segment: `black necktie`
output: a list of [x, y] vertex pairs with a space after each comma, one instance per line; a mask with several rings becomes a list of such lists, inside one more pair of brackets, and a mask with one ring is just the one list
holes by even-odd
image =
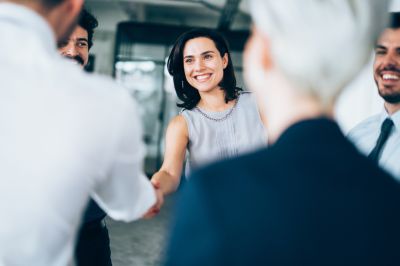
[[386, 118], [382, 124], [380, 134], [375, 146], [371, 152], [368, 156], [368, 158], [372, 159], [373, 161], [378, 162], [379, 160], [380, 155], [387, 140], [389, 136], [393, 126], [393, 122], [390, 118]]

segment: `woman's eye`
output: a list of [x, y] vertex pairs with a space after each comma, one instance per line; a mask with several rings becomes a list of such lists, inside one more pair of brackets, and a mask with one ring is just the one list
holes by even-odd
[[211, 59], [212, 57], [212, 55], [208, 54], [203, 57], [206, 59]]
[[183, 62], [187, 63], [191, 63], [192, 61], [192, 59], [185, 59], [185, 61]]

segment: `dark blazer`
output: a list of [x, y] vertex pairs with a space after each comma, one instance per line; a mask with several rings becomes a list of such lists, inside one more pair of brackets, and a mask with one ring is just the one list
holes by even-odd
[[200, 265], [204, 266], [221, 265], [373, 265], [400, 265], [400, 185], [388, 174], [380, 169], [359, 153], [356, 149], [343, 135], [336, 123], [323, 117], [297, 123], [285, 131], [273, 146], [248, 155], [214, 164], [198, 171], [191, 178], [179, 199], [176, 216], [166, 254], [166, 265], [173, 266], [186, 265]]

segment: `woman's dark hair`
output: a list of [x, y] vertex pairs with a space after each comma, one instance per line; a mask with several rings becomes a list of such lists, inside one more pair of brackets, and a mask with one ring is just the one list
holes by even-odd
[[192, 39], [202, 37], [208, 38], [213, 41], [222, 58], [226, 53], [228, 57], [228, 63], [226, 67], [223, 71], [223, 77], [219, 85], [224, 90], [226, 102], [236, 99], [241, 88], [237, 88], [233, 65], [227, 43], [223, 37], [216, 31], [209, 29], [200, 28], [198, 29], [194, 29], [184, 33], [177, 39], [171, 51], [167, 63], [168, 71], [173, 77], [174, 85], [178, 98], [183, 102], [177, 104], [178, 107], [182, 107], [189, 110], [195, 107], [200, 100], [200, 95], [198, 91], [187, 82], [184, 71], [183, 58], [183, 52], [186, 42]]

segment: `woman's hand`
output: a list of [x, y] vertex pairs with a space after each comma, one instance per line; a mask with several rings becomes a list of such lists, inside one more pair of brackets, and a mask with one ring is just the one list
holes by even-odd
[[151, 183], [152, 183], [155, 190], [156, 196], [156, 203], [148, 210], [146, 214], [143, 215], [143, 218], [148, 219], [152, 218], [157, 215], [160, 211], [161, 207], [164, 203], [164, 195], [161, 189], [160, 190], [160, 185], [158, 181], [152, 180]]

